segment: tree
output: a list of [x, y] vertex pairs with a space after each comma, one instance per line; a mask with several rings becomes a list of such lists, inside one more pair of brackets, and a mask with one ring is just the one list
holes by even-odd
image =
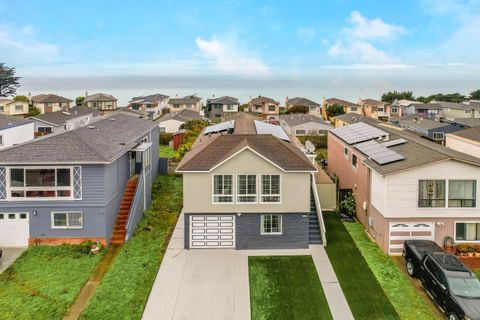
[[286, 114], [306, 114], [309, 112], [309, 108], [306, 106], [297, 105], [297, 106], [290, 107], [286, 112]]
[[477, 90], [476, 90], [470, 93], [469, 99], [472, 100], [480, 100], [480, 89], [479, 89]]
[[20, 95], [16, 96], [12, 99], [15, 101], [28, 103], [30, 102], [28, 97], [24, 95]]
[[76, 98], [75, 101], [76, 106], [81, 106], [83, 105], [85, 101], [85, 97], [84, 96], [80, 96]]
[[181, 127], [178, 128], [182, 129], [194, 131], [200, 133], [204, 127], [208, 126], [211, 124], [207, 121], [209, 120], [199, 119], [191, 119], [179, 126]]
[[438, 101], [449, 102], [458, 103], [462, 102], [466, 100], [466, 97], [463, 95], [459, 93], [455, 93], [445, 94], [440, 93], [429, 96], [428, 98], [431, 102], [433, 100]]
[[328, 116], [330, 117], [334, 117], [345, 113], [344, 108], [344, 106], [338, 104], [328, 105], [326, 111]]
[[5, 97], [10, 96], [15, 94], [17, 89], [20, 85], [18, 81], [21, 78], [15, 76], [15, 68], [11, 68], [7, 66], [3, 63], [0, 63], [0, 97]]
[[428, 103], [432, 100], [428, 97], [420, 96], [415, 99], [419, 102], [424, 103]]
[[248, 104], [241, 104], [239, 107], [239, 111], [242, 112], [247, 112], [248, 110]]
[[29, 111], [27, 117], [29, 117], [36, 116], [40, 114], [40, 110], [37, 108], [33, 106], [29, 106]]
[[400, 100], [404, 99], [406, 100], [410, 100], [414, 101], [415, 99], [412, 91], [407, 91], [399, 92], [395, 90], [393, 92], [389, 91], [388, 93], [384, 93], [381, 97], [382, 102], [392, 103], [395, 99]]

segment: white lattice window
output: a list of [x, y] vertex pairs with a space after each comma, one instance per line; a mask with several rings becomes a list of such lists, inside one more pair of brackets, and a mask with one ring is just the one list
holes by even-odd
[[83, 229], [83, 212], [51, 212], [51, 229]]

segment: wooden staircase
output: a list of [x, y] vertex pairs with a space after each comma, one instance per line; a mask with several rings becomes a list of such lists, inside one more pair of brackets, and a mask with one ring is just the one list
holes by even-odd
[[128, 182], [124, 192], [117, 217], [116, 224], [115, 224], [110, 243], [113, 244], [122, 244], [125, 242], [126, 232], [126, 225], [128, 218], [129, 213], [135, 194], [137, 185], [139, 180], [138, 176], [133, 176]]

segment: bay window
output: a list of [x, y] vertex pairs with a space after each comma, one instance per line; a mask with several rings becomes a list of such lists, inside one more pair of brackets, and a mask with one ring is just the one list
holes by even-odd
[[261, 215], [261, 234], [282, 234], [282, 216], [278, 214], [263, 214], [265, 215]]
[[243, 175], [237, 175], [237, 202], [242, 203], [257, 203], [257, 175], [247, 175], [241, 174]]
[[261, 184], [262, 182], [261, 191], [261, 202], [266, 203], [281, 203], [281, 192], [280, 179], [280, 175], [261, 175]]
[[419, 180], [419, 190], [418, 207], [445, 207], [445, 180]]
[[66, 198], [64, 199], [72, 198], [73, 194], [72, 185], [72, 177], [71, 168], [10, 168], [9, 189], [9, 196], [12, 198]]
[[480, 241], [480, 223], [461, 223], [459, 222], [455, 224], [455, 241]]
[[233, 175], [214, 175], [213, 178], [214, 179], [213, 184], [213, 203], [233, 203]]
[[476, 180], [449, 180], [448, 195], [448, 207], [476, 207]]

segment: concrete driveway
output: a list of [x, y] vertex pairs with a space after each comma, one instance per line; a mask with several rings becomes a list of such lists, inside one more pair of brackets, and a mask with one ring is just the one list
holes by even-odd
[[10, 265], [14, 263], [17, 258], [28, 248], [25, 247], [11, 247], [7, 248], [1, 248], [3, 252], [2, 258], [0, 258], [0, 273], [7, 269]]

